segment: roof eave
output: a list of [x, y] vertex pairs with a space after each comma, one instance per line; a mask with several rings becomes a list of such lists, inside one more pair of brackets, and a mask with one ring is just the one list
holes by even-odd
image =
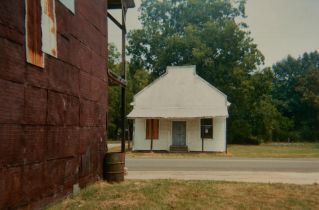
[[[122, 9], [122, 1], [120, 0], [109, 0], [108, 3], [108, 9]], [[134, 0], [123, 0], [124, 7], [128, 9], [130, 8], [134, 8], [135, 7], [135, 3]]]

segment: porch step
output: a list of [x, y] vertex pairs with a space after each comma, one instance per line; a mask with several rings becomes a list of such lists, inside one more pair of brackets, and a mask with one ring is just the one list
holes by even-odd
[[188, 146], [179, 146], [171, 145], [170, 148], [170, 152], [188, 152]]

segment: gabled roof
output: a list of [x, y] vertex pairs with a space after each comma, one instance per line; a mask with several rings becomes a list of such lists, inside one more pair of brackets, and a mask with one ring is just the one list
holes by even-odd
[[133, 104], [134, 106], [133, 110], [128, 116], [128, 118], [199, 118], [224, 116], [228, 117], [228, 107], [229, 103], [226, 95], [197, 75], [195, 66], [182, 66], [178, 67], [168, 67], [166, 73], [141, 91], [135, 95]]

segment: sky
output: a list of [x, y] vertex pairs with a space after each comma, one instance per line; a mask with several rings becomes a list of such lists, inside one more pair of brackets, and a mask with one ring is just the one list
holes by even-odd
[[[310, 52], [315, 50], [319, 50], [319, 0], [247, 0], [246, 7], [246, 13], [247, 17], [244, 21], [248, 24], [251, 35], [258, 47], [265, 57], [265, 66], [270, 66], [290, 55], [297, 57], [305, 52]], [[141, 25], [138, 19], [139, 13], [138, 9], [140, 5], [140, 0], [135, 0], [136, 6], [135, 8], [128, 11], [127, 18], [127, 28], [130, 30], [141, 28]], [[109, 42], [114, 42], [120, 50], [121, 37], [121, 33], [113, 23], [109, 20]], [[120, 10], [116, 11], [112, 11], [111, 14], [120, 19]]]

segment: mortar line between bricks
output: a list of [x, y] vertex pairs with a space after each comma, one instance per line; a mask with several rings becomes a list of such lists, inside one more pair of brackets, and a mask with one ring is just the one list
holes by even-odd
[[[78, 156], [76, 155], [72, 156], [68, 156], [56, 158], [47, 158], [43, 160], [39, 161], [33, 161], [26, 163], [9, 164], [7, 164], [3, 165], [3, 168], [7, 169], [12, 168], [16, 168], [21, 167], [34, 165], [39, 164], [43, 164], [47, 161], [62, 160], [69, 160], [74, 158]], [[0, 168], [1, 170], [1, 166]]]
[[[60, 91], [55, 89], [53, 89], [46, 87], [47, 88], [37, 86], [33, 84], [31, 84], [26, 81], [21, 82], [10, 79], [6, 79], [0, 78], [0, 80], [7, 82], [11, 82], [16, 84], [23, 85], [25, 89], [25, 87], [29, 87], [46, 90], [61, 94], [70, 96], [78, 98], [84, 100], [82, 99], [99, 104], [102, 104], [97, 101], [96, 101], [89, 99], [81, 97], [80, 96], [80, 92], [78, 95], [74, 95], [69, 93]], [[88, 73], [89, 75], [94, 77], [105, 83], [106, 86], [107, 84], [107, 82], [100, 78]], [[82, 71], [81, 69], [77, 68], [77, 67], [70, 64], [69, 63], [62, 60], [58, 60], [61, 61], [63, 61], [62, 62], [72, 66], [73, 68], [74, 66], [77, 70]], [[80, 83], [79, 85], [79, 90], [80, 88]], [[29, 65], [28, 63], [27, 65]]]
[[[12, 43], [20, 46], [21, 47], [22, 47], [24, 46], [25, 45], [16, 41], [12, 40], [9, 39], [4, 37], [0, 37], [2, 39], [8, 41]], [[24, 36], [24, 34], [19, 34], [22, 35]]]
[[41, 161], [33, 161], [26, 163], [9, 164], [4, 165], [5, 167], [9, 169], [10, 168], [14, 168], [28, 166], [39, 164], [43, 164], [44, 163], [41, 159]]
[[67, 36], [67, 34], [60, 32], [58, 32], [58, 36], [59, 35], [63, 38], [67, 40], [69, 43], [70, 40]]
[[[57, 93], [69, 96], [84, 100], [92, 102], [99, 104], [102, 104], [97, 101], [96, 101], [82, 97], [81, 98], [80, 93], [77, 95], [72, 94], [65, 92], [63, 92], [59, 90], [53, 89], [46, 87], [40, 87], [26, 82], [22, 82], [22, 83], [14, 81], [6, 80], [0, 78], [0, 80], [9, 81], [17, 84], [26, 85], [29, 87], [31, 87], [46, 90], [56, 93]], [[93, 75], [88, 73], [89, 75], [94, 77], [98, 79], [107, 85], [107, 82]], [[72, 66], [73, 67], [75, 67], [78, 71], [82, 71], [81, 70], [65, 61], [60, 60], [58, 61], [62, 61], [62, 62]], [[80, 90], [80, 82], [79, 84], [79, 92]], [[81, 79], [79, 78], [78, 78], [79, 80]]]
[[20, 31], [17, 27], [14, 26], [9, 23], [5, 23], [0, 21], [0, 25], [1, 25], [10, 29], [14, 30], [22, 35], [25, 35], [24, 31]]
[[51, 92], [60, 94], [69, 96], [74, 97], [80, 99], [79, 95], [75, 95], [68, 93], [59, 91], [54, 89], [46, 88], [48, 91], [52, 91]]
[[46, 89], [52, 92], [60, 94], [69, 96], [77, 98], [80, 100], [83, 100], [95, 103], [101, 105], [103, 104], [101, 103], [100, 103], [97, 101], [91, 100], [80, 96], [80, 94], [78, 95], [73, 95], [68, 93], [57, 91], [59, 90], [56, 90], [48, 88], [43, 88]]
[[25, 82], [21, 82], [10, 79], [6, 79], [0, 78], [0, 80], [7, 82], [10, 82], [21, 85], [25, 85]]
[[69, 156], [54, 158], [48, 158], [44, 161], [48, 161], [61, 160], [69, 160], [77, 157], [79, 156], [75, 155], [73, 156]]
[[70, 34], [70, 36], [71, 36], [85, 46], [85, 47], [98, 56], [103, 57], [101, 58], [105, 59], [102, 55], [98, 53], [93, 50], [84, 42], [75, 36], [76, 35]]
[[[47, 55], [45, 56], [49, 56], [53, 58], [51, 59], [57, 59], [58, 61], [70, 66], [74, 68], [80, 72], [81, 72], [81, 71], [86, 73], [104, 82], [107, 82], [107, 80], [104, 80], [99, 77], [98, 77], [94, 75], [90, 72], [88, 72], [76, 66], [61, 58], [58, 59], [50, 55], [45, 54]], [[76, 38], [75, 39], [82, 43], [81, 41]], [[95, 54], [101, 57], [103, 57], [97, 54]], [[90, 50], [92, 49], [87, 48]], [[104, 57], [103, 60], [105, 60]], [[32, 65], [31, 63], [30, 65]]]
[[[80, 12], [78, 10], [78, 12], [86, 22], [95, 28], [98, 32], [102, 34], [102, 36], [106, 37], [107, 35], [107, 30], [104, 35], [103, 32], [98, 28], [99, 27], [89, 21], [89, 19], [87, 19], [85, 15], [84, 15]], [[104, 10], [103, 13], [105, 16]], [[107, 19], [106, 21], [108, 21]]]
[[[67, 61], [62, 58], [56, 58], [50, 55], [46, 54], [44, 55], [51, 57], [53, 59], [57, 59], [58, 61], [70, 66], [74, 68], [80, 72], [81, 71], [82, 71], [104, 82], [107, 82], [107, 80], [104, 80], [99, 77], [98, 77], [94, 75], [90, 72], [88, 72], [83, 69], [82, 69]], [[76, 40], [85, 46], [85, 47], [96, 55], [102, 58], [105, 62], [106, 64], [106, 59], [101, 55], [100, 55], [91, 49], [83, 42], [76, 37], [72, 34], [69, 35], [71, 36]], [[64, 38], [67, 38], [68, 40], [68, 37], [65, 37], [67, 36], [61, 33], [57, 33], [60, 35]], [[28, 64], [31, 65], [33, 64]]]

